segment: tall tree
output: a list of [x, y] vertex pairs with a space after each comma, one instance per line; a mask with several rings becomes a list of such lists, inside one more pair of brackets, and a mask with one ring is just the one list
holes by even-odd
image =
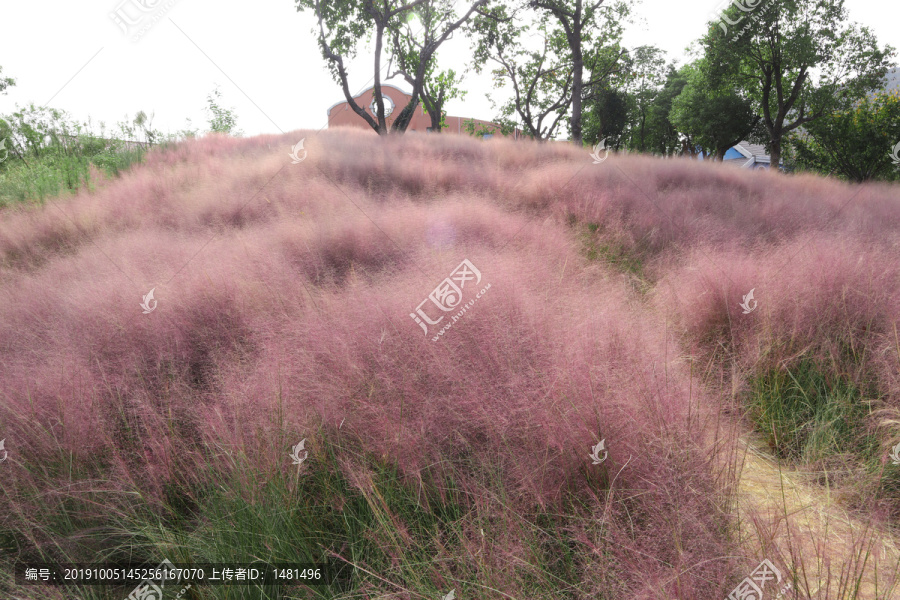
[[[485, 64], [493, 61], [500, 66], [494, 70], [496, 88], [510, 83], [513, 97], [502, 105], [499, 121], [509, 127], [513, 116], [522, 121], [526, 134], [540, 140], [549, 139], [566, 124], [571, 130], [573, 114], [578, 116], [577, 136], [573, 133], [573, 141], [581, 142], [581, 122], [585, 103], [593, 100], [592, 95], [609, 87], [609, 78], [622, 68], [620, 59], [625, 52], [617, 45], [622, 33], [619, 19], [605, 19], [598, 39], [609, 40], [609, 44], [592, 43], [596, 30], [594, 18], [579, 18], [582, 25], [579, 35], [586, 47], [578, 53], [581, 68], [575, 68], [576, 59], [572, 49], [572, 37], [555, 18], [547, 18], [540, 10], [535, 14], [528, 1], [512, 7], [500, 4], [473, 20], [469, 31], [475, 41], [475, 70], [479, 73]], [[524, 47], [536, 34], [541, 36], [542, 47]], [[579, 73], [583, 74], [580, 92], [576, 95], [574, 82]], [[577, 103], [577, 109], [572, 113], [572, 105]], [[524, 34], [537, 31], [529, 36]]]
[[445, 119], [447, 114], [444, 108], [446, 102], [456, 98], [464, 98], [468, 92], [459, 87], [463, 79], [452, 69], [436, 73], [430, 71], [423, 83], [422, 99], [425, 111], [431, 118], [431, 130], [435, 133], [441, 133], [443, 129], [447, 127]]
[[[687, 80], [675, 67], [673, 63], [667, 67], [666, 81], [654, 98], [649, 109], [649, 115], [647, 121], [648, 137], [647, 135], [648, 148], [651, 152], [665, 156], [673, 155], [683, 150], [682, 139], [682, 134], [669, 119], [673, 101], [681, 92], [687, 84]], [[689, 140], [689, 144], [693, 144], [693, 140]]]
[[844, 109], [879, 85], [894, 53], [893, 47], [879, 48], [876, 38], [869, 29], [850, 22], [844, 0], [769, 0], [751, 12], [740, 6], [730, 6], [725, 12], [726, 21], [736, 23], [747, 17], [746, 26], [733, 37], [713, 23], [702, 41], [710, 65], [713, 82], [730, 81], [754, 101], [756, 114], [761, 114], [773, 166], [780, 163], [784, 138], [789, 132], [838, 110]]
[[[335, 80], [340, 83], [346, 99], [352, 110], [362, 118], [379, 134], [386, 135], [388, 130], [381, 87], [382, 55], [384, 49], [385, 35], [390, 33], [390, 27], [404, 21], [412, 9], [422, 6], [444, 4], [441, 0], [345, 0], [295, 0], [298, 11], [313, 10], [318, 22], [318, 42]], [[417, 62], [412, 69], [412, 91], [410, 100], [394, 119], [391, 128], [392, 132], [401, 133], [406, 130], [420, 100], [426, 73], [433, 58], [440, 45], [478, 10], [487, 5], [492, 0], [474, 0], [462, 17], [447, 22], [438, 30], [425, 29], [420, 50], [417, 55]], [[374, 33], [375, 42], [374, 55], [374, 94], [376, 106], [375, 119], [356, 103], [350, 91], [345, 60], [356, 56], [358, 41], [368, 34]]]
[[627, 123], [628, 113], [628, 100], [626, 94], [610, 87], [605, 87], [592, 93], [592, 99], [585, 104], [585, 111], [583, 129], [583, 140], [591, 145], [605, 140], [605, 148], [611, 148], [618, 149], [621, 144], [621, 139]]
[[[630, 15], [631, 5], [623, 0], [619, 0], [609, 5], [603, 5], [607, 0], [527, 0], [528, 6], [544, 13], [556, 21], [564, 33], [571, 61], [572, 76], [571, 93], [572, 98], [569, 122], [572, 143], [582, 145], [583, 98], [585, 89], [592, 90], [594, 85], [606, 77], [613, 66], [606, 62], [596, 63], [602, 54], [584, 50], [618, 44], [621, 39], [624, 21]], [[589, 60], [588, 55], [592, 56], [594, 60]]]
[[[523, 21], [522, 9], [510, 11], [506, 5], [498, 5], [482, 13], [470, 23], [469, 33], [474, 41], [474, 70], [480, 73], [484, 66], [492, 62], [499, 65], [492, 70], [495, 88], [501, 88], [508, 84], [512, 87], [512, 96], [500, 106], [500, 115], [495, 120], [502, 125], [505, 133], [520, 122], [525, 135], [540, 141], [552, 139], [566, 119], [572, 95], [572, 74], [566, 41], [562, 31], [543, 22]], [[542, 46], [538, 49], [523, 48], [524, 33], [534, 29], [542, 36]], [[498, 103], [492, 99], [495, 108]]]
[[[8, 156], [9, 150], [6, 146], [6, 141], [11, 134], [11, 130], [8, 123], [4, 119], [0, 118], [0, 154], [2, 154], [2, 158], [0, 158], [0, 162], [5, 161]], [[0, 93], [6, 94], [6, 89], [11, 86], [15, 86], [15, 79], [0, 77]], [[0, 66], [0, 76], [2, 74], [2, 66]]]
[[708, 150], [714, 160], [722, 161], [727, 150], [749, 136], [757, 127], [762, 119], [753, 112], [753, 103], [729, 87], [710, 83], [703, 59], [682, 67], [681, 74], [687, 82], [682, 91], [673, 101], [669, 117], [671, 123], [679, 130], [692, 137], [695, 142]]
[[627, 74], [622, 78], [622, 86], [628, 97], [629, 111], [627, 131], [628, 147], [639, 152], [647, 152], [651, 150], [649, 126], [648, 122], [654, 100], [661, 90], [666, 78], [665, 52], [653, 46], [641, 46], [627, 52], [623, 60]]
[[[412, 10], [405, 19], [391, 26], [393, 61], [397, 64], [396, 71], [390, 74], [388, 79], [400, 76], [411, 86], [415, 86], [415, 70], [421, 62], [421, 55], [424, 48], [423, 43], [417, 30], [431, 31], [431, 38], [453, 18], [453, 1], [445, 1], [441, 3], [428, 2]], [[445, 103], [455, 98], [464, 98], [467, 92], [460, 87], [463, 78], [452, 69], [438, 71], [436, 56], [433, 56], [431, 61], [427, 64], [421, 88], [421, 99], [425, 112], [430, 116], [432, 133], [440, 133], [446, 127], [444, 107]]]

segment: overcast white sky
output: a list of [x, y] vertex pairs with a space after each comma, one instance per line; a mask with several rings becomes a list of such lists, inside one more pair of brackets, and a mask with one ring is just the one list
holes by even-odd
[[[0, 63], [4, 75], [17, 79], [17, 85], [0, 96], [0, 115], [31, 102], [63, 109], [79, 120], [105, 121], [110, 125], [141, 110], [155, 113], [154, 126], [166, 132], [182, 129], [190, 117], [195, 128], [206, 129], [205, 99], [216, 83], [221, 85], [224, 106], [236, 108], [239, 128], [247, 135], [326, 127], [326, 108], [343, 98], [340, 88], [331, 78], [310, 31], [314, 21], [309, 13], [297, 13], [293, 0], [161, 0], [172, 8], [137, 42], [130, 41], [109, 15], [120, 8], [128, 15], [137, 15], [131, 0], [0, 0], [0, 18], [5, 25], [0, 43]], [[653, 44], [667, 51], [669, 57], [685, 62], [684, 50], [703, 33], [708, 16], [720, 6], [719, 0], [676, 2], [669, 0], [642, 0], [635, 12], [645, 23], [627, 29], [626, 45]], [[881, 43], [900, 48], [900, 4], [894, 0], [846, 0], [851, 19], [872, 28]], [[450, 115], [490, 119], [495, 115], [484, 95], [490, 88], [487, 76], [469, 75], [466, 85], [469, 93], [465, 100], [453, 100], [446, 108]], [[440, 66], [461, 70], [472, 64], [467, 40], [460, 34], [439, 50]], [[372, 84], [371, 56], [363, 55], [349, 67], [354, 94]]]

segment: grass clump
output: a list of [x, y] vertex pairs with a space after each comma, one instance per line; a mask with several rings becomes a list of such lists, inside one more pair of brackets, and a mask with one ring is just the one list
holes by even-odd
[[750, 417], [772, 451], [781, 458], [807, 463], [815, 462], [831, 456], [852, 453], [865, 460], [872, 457], [877, 447], [876, 439], [866, 433], [866, 421], [870, 412], [863, 390], [844, 375], [827, 373], [812, 359], [802, 359], [791, 367], [783, 366], [771, 369], [759, 375], [751, 382]]
[[632, 253], [623, 245], [605, 239], [598, 233], [601, 226], [597, 223], [586, 223], [587, 232], [584, 233], [585, 252], [588, 259], [604, 261], [620, 272], [631, 274], [643, 278], [643, 266], [641, 260]]

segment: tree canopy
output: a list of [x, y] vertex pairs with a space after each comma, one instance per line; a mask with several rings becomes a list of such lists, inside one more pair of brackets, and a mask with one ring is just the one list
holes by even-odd
[[760, 114], [773, 164], [779, 164], [784, 139], [788, 133], [836, 111], [845, 109], [881, 85], [895, 50], [889, 46], [880, 48], [871, 30], [850, 21], [844, 0], [768, 0], [747, 16], [743, 7], [731, 6], [724, 13], [730, 23], [746, 16], [747, 24], [732, 36], [714, 23], [701, 41], [709, 67], [710, 80], [715, 87], [733, 87], [752, 100], [754, 112]]
[[[474, 0], [463, 15], [457, 18], [452, 0], [361, 0], [295, 0], [298, 11], [311, 10], [317, 18], [318, 30], [313, 32], [317, 37], [322, 54], [335, 80], [340, 84], [350, 108], [380, 134], [385, 135], [388, 130], [381, 85], [386, 36], [391, 41], [391, 34], [398, 31], [413, 14], [424, 19], [421, 37], [411, 32], [404, 45], [397, 39], [394, 49], [402, 55], [403, 67], [412, 86], [411, 100], [394, 116], [390, 131], [400, 133], [405, 131], [422, 96], [428, 74], [438, 48], [477, 11], [488, 5], [492, 0]], [[355, 101], [350, 91], [346, 61], [356, 56], [360, 40], [367, 36], [374, 36], [375, 45], [373, 67], [374, 94], [376, 106], [375, 116], [371, 115]]]

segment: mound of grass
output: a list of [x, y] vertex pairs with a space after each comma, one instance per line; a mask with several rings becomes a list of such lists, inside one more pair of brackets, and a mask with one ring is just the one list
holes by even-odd
[[[26, 553], [30, 560], [157, 564], [164, 558], [180, 565], [265, 563], [291, 565], [328, 564], [335, 579], [330, 585], [192, 586], [180, 597], [185, 600], [278, 600], [292, 598], [355, 598], [379, 591], [438, 598], [455, 588], [457, 596], [490, 597], [491, 587], [478, 584], [499, 580], [515, 581], [534, 598], [577, 598], [586, 592], [583, 571], [586, 561], [577, 532], [593, 529], [590, 507], [571, 497], [565, 511], [515, 511], [504, 490], [502, 473], [482, 471], [487, 495], [464, 491], [452, 473], [466, 465], [439, 465], [414, 480], [404, 477], [395, 466], [376, 457], [357, 455], [347, 463], [348, 449], [325, 438], [314, 444], [315, 453], [299, 467], [286, 464], [267, 472], [251, 468], [246, 457], [236, 452], [232, 469], [210, 469], [166, 482], [164, 511], [148, 511], [139, 489], [106, 517], [103, 528], [94, 520], [76, 518], [104, 496], [99, 488], [85, 495], [68, 493], [56, 508], [68, 518], [48, 523], [44, 533], [57, 541], [50, 550], [32, 547]], [[122, 586], [79, 586], [67, 589], [83, 600], [120, 600], [132, 590]], [[516, 540], [520, 561], [497, 573], [496, 558], [511, 540]], [[45, 593], [41, 588], [13, 588], [11, 581], [0, 579], [0, 590], [18, 594]], [[0, 539], [13, 541], [22, 533], [1, 532]], [[613, 576], [607, 584], [620, 590], [623, 583]], [[84, 544], [64, 545], [62, 540], [81, 538]]]
[[[283, 562], [338, 561], [355, 569], [349, 584], [313, 590], [282, 590], [283, 597], [438, 598], [455, 588], [459, 598], [723, 598], [747, 571], [733, 557], [757, 564], [756, 548], [737, 539], [730, 508], [732, 471], [717, 468], [719, 395], [698, 390], [676, 343], [709, 340], [716, 353], [703, 376], [715, 393], [733, 372], [752, 373], [751, 415], [778, 455], [800, 461], [874, 459], [865, 398], [897, 398], [884, 336], [897, 312], [895, 254], [872, 245], [876, 233], [895, 242], [888, 193], [872, 188], [834, 225], [843, 237], [836, 244], [827, 205], [789, 179], [776, 185], [704, 165], [623, 156], [620, 170], [585, 170], [562, 200], [557, 193], [578, 169], [563, 147], [411, 136], [390, 142], [404, 161], [385, 161], [385, 141], [371, 134], [327, 130], [310, 139], [310, 159], [272, 179], [300, 133], [243, 140], [212, 136], [148, 154], [146, 166], [99, 190], [90, 203], [72, 202], [71, 220], [52, 207], [4, 212], [0, 254], [21, 271], [4, 286], [0, 314], [0, 422], [9, 453], [0, 487], [8, 512], [0, 520], [3, 567], [26, 550], [90, 563], [124, 556], [187, 563], [264, 560]], [[409, 313], [463, 257], [471, 258], [493, 289], [436, 346], [427, 341]], [[757, 372], [760, 351], [771, 366], [795, 352], [771, 353], [783, 340], [820, 347], [845, 330], [870, 359], [873, 378], [857, 377], [866, 361], [832, 352], [840, 367], [810, 360]], [[277, 597], [272, 590], [197, 586], [186, 599]], [[650, 205], [629, 179], [647, 181], [683, 228]], [[311, 440], [310, 458], [297, 471], [285, 454], [301, 434]], [[0, 567], [0, 596], [39, 597], [10, 585], [9, 570]], [[137, 301], [156, 288], [160, 310], [142, 314]], [[755, 288], [760, 309], [745, 314], [738, 303]], [[269, 423], [276, 397], [292, 424]], [[610, 453], [600, 465], [587, 452], [603, 439]], [[579, 235], [591, 267], [571, 258]], [[637, 303], [627, 286], [634, 281], [651, 291]], [[116, 594], [88, 589], [82, 598], [109, 600]], [[841, 190], [819, 182], [823, 198], [839, 198]], [[341, 435], [313, 433], [346, 420]], [[669, 323], [680, 323], [686, 335], [674, 338]], [[806, 222], [809, 240], [791, 228]], [[172, 264], [185, 267], [169, 285]], [[556, 226], [568, 210], [571, 229]], [[725, 437], [722, 453], [737, 448]], [[865, 387], [878, 376], [878, 393]]]

